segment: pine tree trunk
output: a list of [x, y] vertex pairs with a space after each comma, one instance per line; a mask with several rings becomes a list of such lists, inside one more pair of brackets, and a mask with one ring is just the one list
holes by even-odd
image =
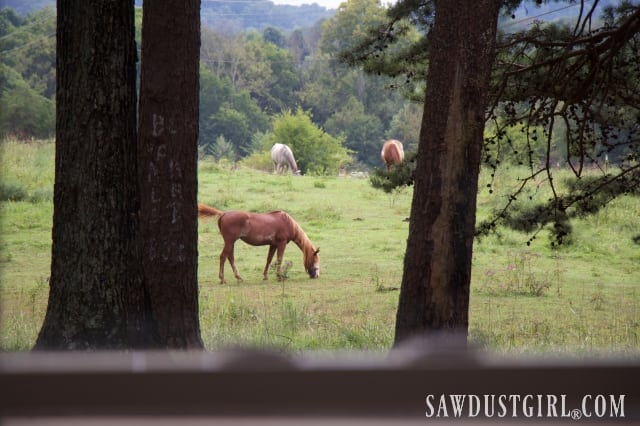
[[493, 63], [499, 0], [437, 1], [435, 22], [430, 45], [430, 61], [427, 79], [427, 89], [415, 175], [415, 183], [403, 277], [397, 314], [395, 344], [415, 335], [438, 333], [460, 333], [467, 336], [472, 254], [475, 222], [476, 200], [488, 84]]
[[142, 60], [139, 120], [139, 176], [142, 193], [141, 208], [141, 226], [144, 244], [143, 264], [157, 333], [162, 345], [167, 348], [202, 348], [198, 312], [197, 259], [197, 149], [199, 92], [200, 2], [196, 0], [168, 0], [163, 2], [144, 2], [142, 34]]
[[134, 8], [133, 1], [83, 1], [57, 0], [57, 46], [56, 143], [52, 258], [49, 300], [45, 320], [36, 342], [35, 349], [87, 349], [147, 347], [150, 335], [146, 329], [148, 308], [143, 281], [138, 242], [138, 217], [139, 199], [137, 185], [136, 145]]

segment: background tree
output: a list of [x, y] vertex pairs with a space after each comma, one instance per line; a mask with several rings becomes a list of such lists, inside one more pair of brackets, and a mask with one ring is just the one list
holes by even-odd
[[200, 66], [200, 86], [199, 125], [199, 137], [203, 145], [216, 139], [217, 134], [213, 127], [211, 120], [212, 116], [218, 112], [224, 100], [228, 100], [233, 92], [233, 88], [229, 79], [221, 78], [213, 73], [203, 64]]
[[[398, 91], [391, 90], [394, 80], [386, 76], [367, 75], [360, 66], [352, 67], [340, 62], [340, 53], [357, 45], [362, 38], [367, 37], [369, 28], [376, 28], [386, 21], [386, 9], [376, 0], [358, 0], [344, 3], [337, 14], [324, 22], [322, 36], [319, 42], [320, 53], [316, 56], [313, 66], [313, 75], [317, 77], [308, 80], [301, 93], [304, 108], [313, 111], [314, 120], [324, 126], [333, 136], [341, 134], [346, 137], [345, 145], [355, 153], [359, 162], [372, 166], [380, 165], [379, 151], [386, 132], [394, 115], [402, 108], [406, 101]], [[330, 92], [334, 96], [325, 96]], [[362, 128], [366, 122], [366, 130]]]
[[218, 161], [222, 159], [226, 159], [232, 161], [234, 161], [236, 157], [233, 146], [231, 143], [225, 140], [224, 136], [221, 135], [217, 137], [215, 142], [212, 147], [211, 151], [211, 155]]
[[345, 139], [345, 146], [355, 153], [356, 160], [364, 164], [376, 164], [380, 162], [380, 152], [383, 141], [383, 126], [381, 121], [376, 115], [370, 114], [366, 114], [364, 110], [364, 105], [354, 97], [350, 97], [347, 102], [328, 119], [324, 126], [327, 132], [334, 135], [342, 135]]
[[466, 336], [468, 329], [468, 314], [477, 189], [483, 138], [484, 118], [493, 59], [500, 0], [458, 0], [436, 3], [434, 27], [431, 36], [430, 64], [427, 76], [427, 90], [415, 171], [415, 182], [403, 276], [396, 320], [395, 339], [396, 344], [413, 335], [436, 332], [461, 332]]
[[[342, 8], [339, 15], [325, 21], [319, 20], [311, 27], [297, 29], [289, 34], [275, 21], [268, 27], [239, 27], [234, 24], [202, 29], [200, 140], [201, 145], [213, 144], [220, 134], [233, 145], [239, 160], [252, 153], [250, 141], [255, 133], [267, 132], [276, 116], [284, 110], [295, 110], [299, 105], [313, 113], [312, 118], [314, 125], [324, 128], [334, 137], [345, 136], [345, 142], [359, 161], [358, 167], [380, 167], [376, 146], [387, 136], [403, 139], [393, 131], [401, 128], [391, 123], [405, 107], [404, 91], [388, 90], [392, 87], [402, 87], [397, 79], [366, 74], [360, 69], [354, 69], [336, 61], [338, 53], [336, 46], [343, 46], [345, 40], [359, 40], [366, 33], [367, 21], [379, 25], [385, 17], [386, 8], [376, 1], [362, 0]], [[54, 7], [21, 17], [7, 8], [0, 16], [0, 38], [0, 81], [13, 80], [18, 74], [26, 87], [44, 99], [49, 99], [53, 85], [48, 83], [55, 77], [53, 40]], [[5, 133], [24, 138], [49, 136], [55, 131], [52, 120], [38, 120], [37, 133], [31, 125], [13, 129], [17, 119], [6, 120], [0, 127]], [[30, 96], [31, 101], [20, 104], [19, 111], [11, 111], [13, 104], [6, 105], [7, 97], [1, 109], [4, 117], [45, 116], [43, 106], [48, 106], [49, 117], [53, 115], [53, 104]], [[136, 8], [136, 40], [141, 47], [142, 8]], [[213, 9], [224, 9], [228, 5], [218, 5], [214, 8], [209, 3], [201, 8], [202, 17], [212, 18]], [[242, 13], [246, 5], [237, 5], [227, 8], [229, 13]], [[0, 91], [5, 93], [18, 87], [11, 83], [0, 87]], [[306, 8], [300, 6], [297, 16]], [[339, 117], [338, 111], [346, 113]]]
[[241, 88], [240, 84], [241, 74], [241, 67], [247, 60], [246, 53], [244, 47], [245, 37], [243, 33], [226, 33], [215, 31], [210, 28], [205, 28], [202, 33], [201, 60], [212, 73], [220, 78], [227, 77], [235, 90]]
[[[508, 19], [515, 19], [522, 0], [505, 0], [502, 4], [504, 33], [500, 33], [490, 92], [490, 105], [486, 115], [490, 120], [483, 153], [483, 162], [494, 178], [500, 171], [500, 164], [526, 165], [531, 171], [491, 219], [479, 224], [477, 234], [484, 235], [502, 224], [533, 233], [529, 244], [542, 229], [549, 229], [554, 236], [553, 244], [562, 243], [570, 229], [566, 226], [569, 216], [592, 213], [621, 194], [637, 192], [640, 175], [636, 162], [640, 155], [638, 120], [640, 69], [636, 66], [638, 53], [640, 7], [632, 2], [622, 1], [614, 7], [603, 1], [586, 2], [582, 0], [558, 9], [573, 9], [563, 19], [553, 22], [534, 21], [530, 27], [520, 28], [509, 25]], [[410, 81], [421, 81], [422, 75], [412, 71], [413, 67], [427, 65], [431, 23], [433, 19], [434, 2], [402, 1], [390, 9], [385, 31], [373, 26], [361, 43], [340, 54], [342, 61], [362, 65], [366, 71], [394, 76], [402, 70]], [[526, 209], [516, 201], [532, 196], [529, 187], [539, 186], [541, 177], [551, 186], [555, 195], [551, 201], [541, 200]], [[575, 179], [569, 184], [573, 191], [560, 193], [553, 180], [553, 168], [566, 165], [574, 171]], [[401, 55], [402, 50], [393, 47], [411, 40], [402, 31], [406, 21], [423, 30], [424, 37]], [[546, 8], [535, 13], [549, 12], [556, 2], [536, 1], [534, 6]], [[597, 168], [604, 173], [597, 179], [583, 177], [583, 172]], [[403, 65], [403, 57], [414, 64]], [[421, 45], [427, 47], [422, 52], [417, 48]]]
[[269, 127], [269, 117], [257, 104], [248, 91], [244, 90], [234, 90], [228, 78], [220, 78], [213, 74], [208, 68], [201, 66], [200, 71], [200, 100], [199, 123], [199, 145], [213, 144], [217, 137], [222, 136], [233, 145], [235, 151], [243, 156], [248, 155], [252, 150], [250, 141], [255, 132], [265, 132]]
[[149, 328], [149, 307], [141, 266], [138, 226], [139, 197], [137, 179], [136, 144], [134, 12], [132, 1], [104, 2], [59, 0], [57, 4], [57, 77], [56, 144], [52, 258], [49, 299], [45, 319], [36, 343], [35, 349], [88, 349], [149, 347], [153, 336]]
[[286, 45], [291, 53], [297, 65], [297, 70], [301, 67], [306, 57], [312, 53], [311, 48], [302, 30], [298, 28], [293, 31], [289, 36], [286, 41]]
[[160, 3], [148, 2], [144, 6], [142, 33], [142, 61], [139, 118], [139, 179], [142, 195], [140, 207], [143, 265], [154, 322], [161, 346], [167, 348], [202, 348], [199, 320], [197, 274], [197, 155], [199, 90], [200, 0], [172, 0]]
[[364, 25], [350, 43], [342, 45], [336, 53], [337, 58], [342, 62], [360, 67], [369, 74], [386, 75], [394, 80], [393, 87], [399, 89], [410, 100], [422, 102], [424, 98], [424, 81], [426, 77], [424, 70], [428, 64], [429, 50], [429, 35], [433, 25], [435, 8], [434, 1], [426, 1], [404, 0], [377, 14], [376, 20]]
[[[494, 129], [485, 142], [485, 165], [496, 173], [501, 155], [505, 151], [514, 153], [530, 172], [493, 218], [480, 224], [478, 232], [483, 234], [492, 230], [500, 223], [532, 233], [529, 244], [543, 228], [550, 229], [553, 236], [552, 245], [565, 243], [570, 230], [569, 217], [595, 212], [619, 195], [640, 192], [640, 141], [640, 68], [637, 61], [640, 51], [640, 5], [622, 1], [618, 6], [604, 8], [601, 24], [593, 25], [601, 2], [595, 1], [588, 6], [583, 1], [576, 20], [569, 24], [536, 24], [526, 31], [503, 35], [499, 40], [499, 51], [494, 69], [491, 107], [488, 113]], [[545, 178], [555, 194], [551, 200], [543, 200], [527, 209], [518, 204], [518, 199], [526, 195], [527, 186], [541, 177]], [[563, 194], [557, 188], [554, 179], [554, 169], [560, 164], [568, 166], [576, 176], [573, 182], [568, 182], [570, 190]], [[583, 176], [585, 170], [601, 170], [599, 177]], [[519, 140], [513, 137], [515, 130], [523, 137]]]
[[9, 135], [23, 139], [52, 137], [55, 131], [55, 105], [54, 101], [55, 89], [55, 32], [56, 18], [54, 8], [48, 7], [21, 17], [11, 8], [2, 8], [0, 12], [0, 134]]
[[24, 25], [24, 20], [20, 14], [16, 12], [13, 8], [7, 7], [3, 7], [0, 11], [0, 36], [4, 37], [9, 34], [17, 27]]
[[6, 91], [0, 95], [0, 104], [4, 105], [0, 112], [0, 135], [11, 135], [16, 136], [22, 139], [33, 138], [45, 139], [52, 136], [52, 131], [55, 127], [55, 107], [54, 102], [38, 94], [29, 87], [20, 79], [15, 81], [14, 87]]
[[[526, 164], [531, 171], [494, 219], [480, 225], [478, 233], [490, 232], [500, 221], [530, 231], [539, 231], [546, 223], [552, 223], [557, 243], [561, 243], [569, 231], [567, 224], [570, 216], [594, 211], [619, 194], [637, 191], [640, 181], [638, 159], [638, 72], [637, 61], [640, 24], [640, 7], [629, 2], [622, 2], [618, 7], [605, 9], [605, 26], [594, 25], [598, 0], [588, 6], [581, 0], [577, 19], [569, 25], [535, 24], [530, 31], [502, 36], [494, 63], [492, 85], [483, 89], [487, 50], [479, 46], [469, 63], [482, 68], [475, 85], [461, 83], [459, 92], [443, 93], [433, 86], [435, 80], [452, 63], [441, 58], [442, 51], [456, 51], [456, 34], [450, 33], [452, 47], [437, 38], [435, 32], [444, 18], [441, 3], [403, 1], [391, 9], [387, 29], [372, 28], [369, 38], [342, 54], [342, 60], [361, 64], [370, 71], [396, 75], [398, 68], [388, 66], [389, 60], [377, 60], [389, 49], [398, 64], [403, 59], [386, 45], [399, 41], [396, 25], [405, 18], [426, 29], [423, 45], [427, 47], [428, 56], [414, 55], [414, 64], [429, 62], [427, 95], [415, 172], [411, 175], [402, 170], [406, 183], [416, 182], [411, 224], [420, 211], [433, 212], [423, 224], [428, 231], [421, 244], [410, 232], [396, 332], [396, 342], [413, 332], [458, 326], [466, 330], [467, 272], [471, 243], [467, 220], [474, 215], [475, 208], [457, 198], [466, 186], [475, 189], [476, 145], [458, 154], [470, 165], [471, 174], [457, 175], [460, 164], [442, 159], [443, 147], [434, 143], [439, 137], [452, 147], [456, 146], [453, 138], [437, 132], [438, 118], [433, 112], [435, 100], [450, 100], [441, 109], [454, 118], [457, 97], [464, 100], [467, 112], [480, 116], [479, 107], [488, 91], [490, 101], [485, 115], [494, 122], [483, 150], [483, 159], [494, 177], [507, 150], [516, 164]], [[553, 199], [525, 211], [511, 211], [526, 185], [545, 175], [554, 193]], [[574, 171], [577, 179], [567, 195], [559, 195], [554, 184], [552, 166], [559, 152], [564, 152], [566, 164]], [[623, 160], [614, 175], [603, 174], [600, 178], [582, 178], [587, 162], [602, 167], [598, 159], [614, 153]], [[420, 259], [427, 259], [424, 275], [433, 281], [424, 290], [416, 284], [421, 268]], [[477, 124], [469, 120], [458, 137], [463, 140], [477, 134]], [[451, 258], [460, 263], [456, 269], [443, 258], [431, 264], [433, 253], [456, 253]], [[525, 139], [516, 144], [509, 127], [520, 126]], [[457, 23], [449, 22], [452, 27], [468, 27], [473, 31], [472, 23], [462, 15]], [[521, 1], [502, 1], [504, 10], [511, 14]], [[451, 202], [459, 211], [453, 215], [437, 216]], [[456, 231], [447, 224], [457, 214], [463, 231]], [[444, 169], [457, 178], [451, 183], [439, 174]], [[494, 24], [495, 19], [479, 14], [477, 21]], [[406, 67], [406, 74], [410, 80], [423, 78]], [[427, 146], [432, 156], [427, 166], [422, 165]], [[436, 236], [447, 242], [442, 248], [430, 233], [437, 230]], [[450, 195], [444, 195], [440, 185], [454, 187]], [[429, 175], [427, 190], [418, 182]], [[464, 98], [475, 92], [477, 103]], [[493, 38], [486, 35], [485, 42], [491, 47]], [[467, 246], [454, 245], [467, 238]], [[539, 162], [541, 144], [544, 149], [543, 159]], [[557, 150], [557, 142], [565, 143], [563, 149]], [[472, 41], [468, 32], [461, 40]], [[558, 131], [564, 132], [561, 138], [554, 138]], [[497, 12], [495, 1], [489, 10]], [[448, 72], [460, 72], [454, 66]], [[455, 2], [463, 11], [462, 2]]]
[[262, 37], [264, 40], [266, 42], [274, 44], [277, 48], [285, 48], [286, 40], [284, 35], [279, 29], [269, 26], [262, 31]]
[[[55, 93], [55, 64], [56, 58], [55, 54], [56, 48], [55, 33], [56, 13], [53, 8], [47, 7], [27, 15], [19, 27], [15, 27], [13, 31], [7, 33], [0, 41], [0, 48], [2, 52], [2, 58], [5, 63], [20, 73], [25, 81], [39, 94], [46, 98], [52, 99]], [[4, 13], [5, 18], [11, 20], [10, 13]]]
[[254, 33], [250, 33], [245, 41], [244, 48], [247, 58], [241, 66], [241, 73], [243, 77], [241, 81], [240, 87], [249, 91], [262, 110], [272, 113], [279, 113], [284, 109], [295, 104], [297, 100], [295, 96], [300, 87], [300, 82], [295, 71], [293, 58], [290, 52], [263, 38]]
[[223, 29], [227, 32], [236, 32], [248, 28], [257, 29], [261, 31], [266, 28], [275, 27], [287, 32], [291, 31], [298, 27], [307, 27], [312, 25], [317, 21], [332, 15], [333, 11], [314, 3], [297, 6], [276, 4], [268, 1], [244, 2], [233, 1], [235, 2], [203, 2], [201, 12], [203, 24], [212, 28]]
[[411, 102], [405, 104], [393, 117], [386, 135], [386, 139], [398, 139], [403, 142], [405, 151], [408, 152], [417, 150], [422, 113], [421, 103]]

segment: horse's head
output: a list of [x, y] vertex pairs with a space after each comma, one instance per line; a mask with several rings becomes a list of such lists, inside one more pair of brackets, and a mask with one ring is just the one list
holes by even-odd
[[307, 257], [305, 266], [310, 278], [319, 278], [320, 274], [320, 261], [318, 253], [319, 253], [319, 248], [313, 250], [313, 255]]

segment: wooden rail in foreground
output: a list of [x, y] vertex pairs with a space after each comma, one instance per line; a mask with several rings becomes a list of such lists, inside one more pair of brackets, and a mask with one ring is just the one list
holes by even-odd
[[[0, 425], [108, 425], [201, 425], [210, 424], [235, 425], [422, 425], [441, 422], [483, 424], [524, 422], [530, 424], [612, 423], [640, 424], [640, 360], [506, 359], [479, 353], [400, 351], [387, 355], [365, 353], [284, 355], [256, 350], [235, 350], [215, 353], [205, 352], [41, 352], [0, 354]], [[456, 417], [456, 401], [461, 402], [465, 400]]]

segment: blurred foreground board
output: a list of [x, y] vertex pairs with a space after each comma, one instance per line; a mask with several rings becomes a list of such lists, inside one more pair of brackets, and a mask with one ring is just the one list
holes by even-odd
[[388, 355], [362, 353], [285, 355], [259, 350], [235, 350], [214, 353], [206, 352], [57, 352], [5, 353], [0, 356], [0, 420], [3, 425], [104, 425], [222, 424], [227, 425], [374, 425], [391, 424], [422, 425], [437, 421], [457, 423], [471, 421], [476, 425], [499, 421], [553, 424], [566, 424], [579, 414], [584, 421], [640, 423], [640, 359], [508, 359], [454, 349], [425, 350], [416, 346], [393, 351]]

